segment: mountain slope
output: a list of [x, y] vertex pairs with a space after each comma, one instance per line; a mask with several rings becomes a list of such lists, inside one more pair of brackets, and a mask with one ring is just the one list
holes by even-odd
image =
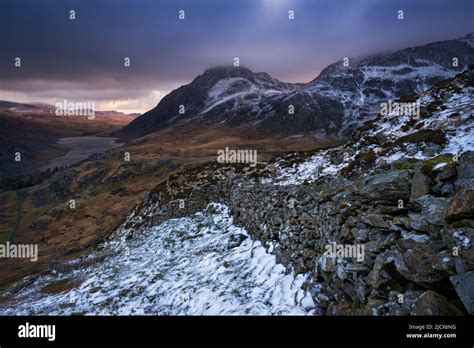
[[[262, 135], [273, 134], [294, 134], [301, 133], [335, 134], [345, 130], [351, 131], [378, 111], [380, 102], [395, 99], [406, 94], [424, 91], [439, 81], [452, 76], [464, 70], [470, 63], [474, 62], [474, 33], [459, 39], [432, 43], [427, 45], [369, 58], [345, 67], [341, 61], [328, 67], [314, 80], [307, 84], [291, 84], [281, 82], [264, 73], [255, 73], [244, 67], [220, 67], [207, 70], [187, 85], [181, 87], [164, 97], [156, 107], [130, 123], [120, 132], [120, 136], [127, 138], [139, 137], [167, 127], [185, 123], [208, 124], [212, 123], [232, 127], [254, 129]], [[453, 66], [453, 58], [457, 58], [457, 66]]]
[[[138, 137], [175, 124], [190, 122], [201, 124], [214, 123], [232, 127], [255, 127], [261, 133], [277, 133], [284, 128], [286, 132], [294, 133], [317, 128], [338, 128], [343, 114], [342, 106], [338, 101], [322, 96], [311, 94], [301, 90], [299, 86], [281, 82], [272, 78], [267, 73], [254, 73], [243, 67], [221, 67], [207, 70], [188, 85], [183, 86], [172, 92], [161, 100], [157, 107], [138, 118], [125, 127], [120, 135], [127, 137]], [[301, 108], [293, 115], [288, 113], [289, 104]], [[184, 108], [184, 114], [178, 113], [182, 104]], [[331, 119], [326, 116], [328, 112], [332, 115]]]
[[[460, 39], [436, 42], [383, 55], [372, 57], [356, 62], [349, 61], [349, 66], [345, 67], [342, 61], [333, 64], [328, 67], [315, 79], [305, 86], [305, 90], [337, 99], [344, 104], [345, 112], [345, 126], [350, 129], [358, 125], [360, 120], [365, 120], [378, 111], [380, 101], [393, 100], [410, 93], [418, 93], [424, 91], [438, 82], [465, 70], [469, 64], [474, 63], [474, 32]], [[453, 59], [457, 59], [457, 66], [453, 66]]]

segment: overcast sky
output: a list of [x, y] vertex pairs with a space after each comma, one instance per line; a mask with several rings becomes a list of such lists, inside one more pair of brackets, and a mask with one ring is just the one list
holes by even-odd
[[[307, 82], [315, 78], [324, 67], [344, 57], [359, 57], [441, 40], [457, 38], [474, 31], [474, 1], [469, 0], [166, 0], [0, 0], [0, 99], [25, 102], [38, 101], [53, 103], [63, 99], [71, 101], [95, 101], [99, 109], [116, 109], [127, 112], [145, 111], [155, 106], [162, 96], [181, 85], [188, 83], [207, 68], [217, 65], [232, 65], [234, 57], [239, 57], [241, 64], [255, 71], [264, 71], [281, 80], [291, 82]], [[131, 57], [131, 68], [123, 67], [124, 57]], [[76, 20], [69, 20], [69, 10], [76, 10]], [[178, 10], [185, 10], [185, 20], [178, 20]], [[295, 10], [295, 20], [288, 20], [288, 10]], [[22, 67], [14, 67], [15, 57], [21, 57]], [[404, 11], [404, 20], [397, 20], [397, 13], [400, 9]]]

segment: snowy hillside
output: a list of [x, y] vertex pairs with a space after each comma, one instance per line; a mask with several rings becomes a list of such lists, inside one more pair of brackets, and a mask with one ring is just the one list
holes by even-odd
[[393, 100], [407, 94], [423, 92], [438, 82], [466, 69], [468, 65], [474, 63], [474, 32], [456, 40], [437, 42], [384, 55], [358, 60], [342, 60], [328, 67], [315, 79], [304, 88], [312, 93], [318, 93], [337, 99], [344, 104], [345, 112], [344, 121], [345, 127], [354, 128], [377, 112], [379, 101]]
[[[296, 277], [287, 273], [283, 265], [277, 264], [274, 256], [266, 252], [259, 241], [252, 241], [244, 230], [233, 225], [226, 207], [222, 205], [210, 205], [206, 211], [187, 218], [171, 220], [163, 224], [140, 231], [133, 239], [127, 238], [131, 230], [120, 229], [100, 251], [89, 255], [83, 260], [76, 261], [86, 265], [88, 258], [92, 259], [104, 254], [111, 255], [105, 261], [63, 274], [54, 271], [35, 280], [26, 279], [11, 290], [12, 302], [0, 304], [0, 315], [69, 315], [75, 313], [105, 315], [184, 315], [247, 314], [251, 315], [276, 314], [312, 314], [315, 307], [310, 295], [300, 288], [306, 278], [302, 274]], [[65, 291], [53, 291], [60, 284], [71, 284], [70, 288]]]
[[[386, 115], [379, 115], [365, 127], [355, 133], [352, 140], [348, 141], [345, 145], [327, 150], [321, 151], [301, 163], [289, 167], [285, 167], [285, 160], [280, 164], [279, 177], [272, 179], [276, 184], [293, 184], [308, 181], [313, 181], [322, 176], [330, 176], [340, 172], [359, 156], [369, 153], [374, 153], [375, 165], [391, 164], [396, 161], [408, 158], [425, 159], [445, 154], [459, 157], [463, 152], [474, 151], [474, 86], [467, 85], [466, 80], [468, 75], [466, 73], [455, 78], [439, 84], [425, 92], [414, 95], [409, 102], [419, 104], [420, 110], [419, 120], [410, 115], [399, 115], [395, 113], [390, 113]], [[434, 134], [439, 133], [442, 139], [436, 144], [427, 142], [423, 144], [423, 131]], [[416, 142], [413, 138], [420, 134], [420, 142]], [[264, 179], [265, 183], [271, 179]]]

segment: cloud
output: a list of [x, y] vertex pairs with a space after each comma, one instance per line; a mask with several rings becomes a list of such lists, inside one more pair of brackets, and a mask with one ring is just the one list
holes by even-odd
[[[240, 57], [241, 64], [255, 71], [265, 71], [277, 79], [290, 82], [306, 82], [312, 80], [326, 66], [344, 57], [357, 57], [465, 35], [473, 30], [470, 17], [464, 14], [474, 11], [474, 2], [467, 0], [339, 0], [228, 0], [182, 0], [178, 2], [163, 0], [137, 2], [132, 0], [93, 2], [89, 1], [51, 0], [1, 0], [0, 23], [0, 98], [20, 101], [91, 100], [103, 106], [145, 111], [156, 104], [163, 94], [191, 81], [205, 69], [217, 65], [231, 65], [234, 57]], [[400, 6], [406, 11], [407, 19], [403, 24], [395, 20], [395, 12]], [[77, 9], [77, 21], [71, 21], [65, 17], [69, 8]], [[22, 57], [22, 69], [13, 67], [13, 58]], [[123, 68], [123, 57], [131, 57], [131, 68]], [[179, 21], [178, 9], [186, 9], [186, 20]], [[295, 9], [295, 21], [288, 20], [288, 9]]]
[[167, 93], [165, 92], [155, 90], [144, 96], [136, 99], [122, 99], [104, 100], [100, 102], [97, 106], [97, 110], [116, 110], [121, 111], [125, 113], [131, 113], [138, 112], [142, 113], [155, 107], [158, 103]]
[[140, 83], [136, 86], [128, 85], [118, 86], [110, 81], [104, 81], [88, 84], [63, 81], [24, 80], [22, 81], [14, 81], [7, 85], [13, 89], [4, 89], [0, 90], [0, 100], [8, 100], [27, 103], [30, 102], [43, 102], [51, 104], [55, 104], [65, 99], [72, 102], [96, 102], [98, 110], [115, 110], [127, 113], [137, 112], [142, 113], [154, 108], [157, 104], [170, 90], [159, 90], [140, 87]]

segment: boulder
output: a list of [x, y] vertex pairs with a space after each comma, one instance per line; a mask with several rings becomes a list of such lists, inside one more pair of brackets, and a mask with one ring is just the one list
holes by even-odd
[[465, 188], [474, 189], [474, 151], [467, 151], [460, 156], [459, 160], [459, 164], [457, 167], [457, 179], [455, 183], [456, 189], [460, 189]]
[[[384, 305], [386, 310], [389, 310], [383, 314], [394, 316], [405, 316], [409, 315], [415, 302], [420, 296], [424, 292], [417, 290], [408, 290], [404, 292], [395, 291], [391, 290], [388, 295], [388, 301]], [[400, 294], [402, 297], [403, 301], [400, 301]]]
[[400, 277], [400, 274], [397, 274], [397, 270], [395, 266], [396, 261], [399, 257], [398, 253], [393, 251], [388, 250], [379, 254], [376, 259], [372, 270], [367, 277], [367, 281], [369, 285], [373, 288], [379, 288], [385, 286], [389, 284]]
[[434, 197], [429, 195], [425, 195], [414, 200], [421, 206], [421, 213], [409, 213], [410, 223], [410, 227], [415, 230], [423, 232], [427, 232], [431, 235], [435, 237], [439, 235], [439, 231], [445, 223], [444, 216], [446, 207], [448, 202], [446, 198]]
[[398, 202], [398, 200], [405, 200], [409, 198], [411, 193], [411, 182], [412, 174], [407, 170], [394, 170], [390, 171], [385, 171], [369, 177], [364, 180], [361, 192], [363, 195], [374, 200], [394, 202]]
[[464, 219], [474, 218], [474, 190], [466, 188], [457, 191], [451, 200], [447, 208], [446, 215], [446, 221], [452, 221]]
[[446, 198], [434, 197], [429, 195], [425, 195], [415, 200], [421, 205], [421, 214], [426, 221], [431, 224], [440, 225], [445, 225], [444, 215], [446, 208], [448, 202]]
[[429, 226], [422, 214], [413, 213], [409, 213], [409, 227], [417, 231], [425, 232], [429, 232]]
[[430, 189], [431, 179], [423, 173], [421, 169], [422, 167], [422, 163], [419, 163], [414, 166], [414, 174], [412, 182], [411, 191], [411, 199], [413, 200], [425, 195], [429, 194]]
[[371, 226], [383, 229], [388, 229], [392, 226], [391, 225], [388, 221], [387, 222], [383, 215], [379, 214], [367, 214], [369, 215], [365, 215], [361, 216], [361, 220], [365, 223]]
[[450, 252], [451, 252], [456, 248], [458, 254], [459, 255], [455, 257], [456, 261], [460, 261], [456, 264], [460, 267], [461, 272], [469, 270], [474, 269], [474, 247], [472, 247], [472, 242], [474, 239], [474, 229], [470, 227], [460, 227], [452, 228], [457, 225], [453, 222], [452, 226], [445, 226], [440, 233], [443, 241]]
[[452, 274], [454, 274], [453, 266], [449, 267], [449, 263], [445, 269], [439, 269], [437, 259], [438, 261], [438, 255], [445, 247], [443, 242], [439, 240], [433, 241], [428, 241], [421, 243], [411, 240], [399, 240], [399, 246], [401, 250], [406, 250], [397, 254], [394, 260], [397, 271], [407, 280], [420, 284], [428, 284], [435, 283], [448, 277]]
[[394, 216], [392, 220], [393, 224], [397, 226], [401, 226], [407, 229], [410, 227], [410, 218], [406, 216]]
[[472, 315], [474, 314], [474, 271], [461, 274], [450, 277], [451, 282], [455, 288], [456, 291], [464, 305], [467, 311]]
[[421, 295], [417, 298], [414, 304], [410, 313], [412, 315], [418, 316], [435, 315], [463, 315], [462, 311], [461, 311], [453, 305], [443, 296], [433, 291], [426, 291]]

